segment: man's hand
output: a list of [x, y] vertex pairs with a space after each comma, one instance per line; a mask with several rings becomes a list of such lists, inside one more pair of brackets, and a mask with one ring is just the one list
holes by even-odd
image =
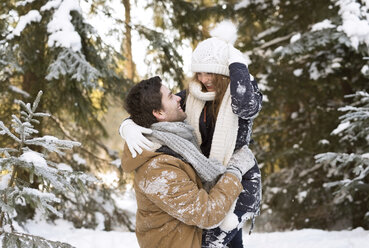
[[131, 153], [133, 159], [134, 158], [135, 158], [137, 154], [141, 154], [143, 150], [144, 149], [149, 150], [153, 147], [153, 143], [144, 136], [143, 137], [144, 132], [146, 134], [151, 134], [152, 130], [151, 129], [142, 127], [133, 122], [131, 119], [127, 119], [122, 122], [122, 123], [119, 128], [119, 133], [122, 138], [125, 139], [127, 145]]

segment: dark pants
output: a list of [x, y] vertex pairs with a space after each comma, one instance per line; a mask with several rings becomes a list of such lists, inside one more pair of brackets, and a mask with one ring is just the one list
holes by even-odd
[[229, 248], [241, 248], [245, 247], [243, 245], [242, 232], [242, 228], [238, 230], [238, 231], [231, 241], [229, 242], [228, 247]]
[[[236, 228], [228, 232], [225, 232], [218, 227], [213, 229], [207, 230], [203, 230], [202, 241], [202, 248], [222, 248], [226, 246], [226, 245], [230, 248], [243, 248], [242, 232], [242, 228], [238, 229], [239, 228]], [[239, 224], [241, 221], [241, 217], [243, 216], [244, 212], [239, 211], [235, 210], [234, 212], [238, 217]]]

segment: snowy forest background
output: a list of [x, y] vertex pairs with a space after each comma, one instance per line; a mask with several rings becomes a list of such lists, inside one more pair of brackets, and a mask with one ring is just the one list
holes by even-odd
[[[113, 231], [134, 231], [134, 211], [121, 207], [125, 197], [131, 190], [132, 175], [124, 175], [119, 165], [123, 142], [117, 132], [120, 121], [126, 117], [121, 103], [131, 85], [149, 76], [160, 75], [174, 92], [184, 88], [191, 76], [186, 70], [186, 59], [198, 42], [208, 37], [212, 27], [223, 20], [232, 20], [238, 31], [235, 46], [249, 58], [249, 69], [258, 81], [265, 99], [262, 110], [255, 120], [252, 148], [261, 167], [263, 179], [263, 198], [261, 216], [257, 218], [256, 231], [277, 231], [308, 228], [331, 230], [353, 229], [358, 227], [369, 228], [369, 0], [364, 0], [199, 0], [195, 1], [179, 0], [21, 0], [1, 0], [0, 5], [0, 187], [0, 237], [4, 247], [13, 247], [18, 242], [39, 247], [71, 247], [67, 244], [51, 241], [29, 234], [21, 233], [22, 227], [28, 220], [43, 218], [50, 221], [62, 219], [72, 222], [75, 227]], [[134, 49], [137, 40], [146, 46], [141, 48], [146, 54], [138, 61], [133, 59]], [[142, 13], [150, 13], [148, 22], [144, 23]]]

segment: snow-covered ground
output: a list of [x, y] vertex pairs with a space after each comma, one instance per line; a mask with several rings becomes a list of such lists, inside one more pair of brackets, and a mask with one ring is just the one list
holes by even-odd
[[[295, 231], [266, 233], [254, 233], [249, 236], [245, 231], [244, 236], [244, 241], [245, 247], [256, 248], [270, 248], [272, 247], [285, 248], [363, 248], [368, 247], [369, 241], [369, 231], [359, 228], [349, 231], [327, 231], [312, 229], [307, 229]], [[54, 224], [48, 224], [44, 222], [29, 222], [26, 226], [27, 231], [32, 234], [41, 236], [54, 241], [59, 241], [68, 243], [78, 248], [139, 248], [136, 238], [134, 233], [113, 231], [109, 232], [86, 229], [75, 229], [72, 224], [63, 220], [59, 220]]]

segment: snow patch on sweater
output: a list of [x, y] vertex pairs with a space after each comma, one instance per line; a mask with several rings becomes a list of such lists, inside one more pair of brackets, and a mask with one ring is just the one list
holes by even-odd
[[174, 172], [163, 171], [160, 176], [156, 177], [152, 181], [148, 180], [146, 184], [142, 181], [139, 186], [146, 194], [156, 194], [167, 195], [169, 188], [168, 181], [177, 178], [177, 174]]
[[244, 95], [246, 92], [246, 86], [241, 84], [238, 80], [237, 85], [238, 85], [236, 90], [237, 94], [242, 95]]

